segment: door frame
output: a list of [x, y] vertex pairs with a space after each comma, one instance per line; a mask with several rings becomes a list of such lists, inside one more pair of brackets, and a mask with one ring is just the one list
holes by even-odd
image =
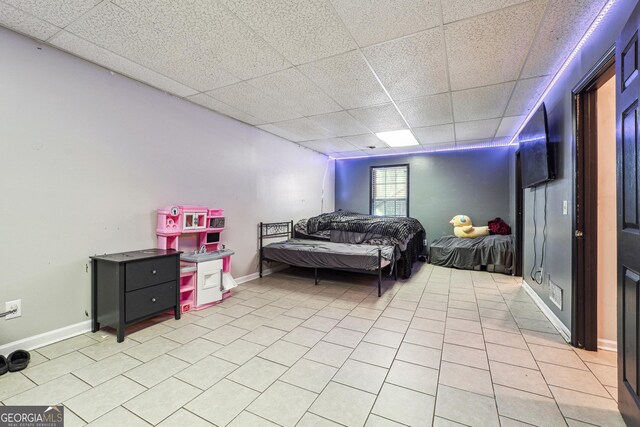
[[522, 188], [521, 161], [520, 150], [515, 151], [515, 259], [514, 276], [523, 276], [523, 235], [524, 213], [524, 189]]
[[572, 90], [573, 121], [575, 140], [573, 147], [573, 174], [574, 178], [572, 256], [572, 307], [571, 342], [573, 346], [593, 351], [597, 350], [597, 210], [598, 186], [596, 100], [596, 90], [615, 75], [615, 46], [611, 46], [591, 70]]

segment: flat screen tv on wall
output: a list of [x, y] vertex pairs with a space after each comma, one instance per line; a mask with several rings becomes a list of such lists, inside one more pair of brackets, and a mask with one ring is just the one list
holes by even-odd
[[555, 157], [553, 151], [554, 148], [549, 140], [546, 109], [543, 103], [530, 119], [518, 136], [519, 140], [520, 148], [522, 179], [522, 184], [523, 188], [530, 188], [555, 179]]

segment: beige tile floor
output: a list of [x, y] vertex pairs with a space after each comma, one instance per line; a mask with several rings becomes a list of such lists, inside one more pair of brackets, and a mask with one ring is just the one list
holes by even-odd
[[504, 275], [446, 269], [420, 264], [409, 281], [386, 281], [383, 296], [377, 299], [371, 276], [327, 272], [317, 287], [306, 270], [290, 270], [241, 285], [235, 295], [214, 308], [186, 314], [179, 322], [165, 315], [129, 332], [124, 343], [116, 344], [113, 332], [88, 333], [33, 351], [31, 367], [22, 372], [0, 376], [0, 401], [6, 405], [63, 403], [66, 407], [66, 426], [209, 426], [213, 425], [248, 426], [391, 426], [395, 425], [436, 426], [547, 426], [624, 425], [616, 406], [616, 359], [614, 353], [578, 351], [567, 345], [521, 287], [518, 279]]

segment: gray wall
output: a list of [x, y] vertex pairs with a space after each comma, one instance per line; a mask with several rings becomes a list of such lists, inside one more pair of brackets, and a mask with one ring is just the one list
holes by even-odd
[[[575, 142], [574, 128], [572, 114], [572, 90], [614, 43], [617, 36], [632, 10], [635, 1], [622, 0], [616, 3], [544, 100], [547, 110], [551, 140], [556, 143], [558, 156], [557, 179], [548, 184], [547, 209], [547, 238], [544, 262], [544, 283], [540, 286], [529, 277], [533, 264], [534, 255], [533, 238], [534, 231], [533, 220], [533, 190], [529, 189], [525, 190], [525, 199], [524, 214], [525, 218], [523, 243], [524, 247], [523, 268], [524, 279], [567, 327], [571, 328], [572, 245], [575, 183], [573, 175]], [[537, 252], [539, 264], [542, 245], [541, 233], [543, 224], [544, 194], [544, 185], [538, 188], [537, 214], [538, 226]], [[563, 310], [558, 309], [548, 298], [548, 283], [549, 279], [563, 289]], [[568, 215], [562, 215], [562, 201], [567, 199], [569, 207]], [[516, 176], [511, 162], [510, 172], [511, 180]]]
[[299, 219], [334, 209], [333, 160], [268, 133], [164, 93], [54, 49], [0, 28], [0, 51], [1, 65], [0, 95], [0, 217], [3, 225], [0, 249], [0, 308], [9, 300], [22, 299], [22, 318], [0, 321], [0, 345], [84, 321], [90, 308], [90, 277], [85, 267], [91, 254], [155, 247], [155, 209], [172, 204], [199, 204], [224, 209], [228, 224], [221, 240], [236, 252], [231, 261], [234, 277], [250, 275], [257, 269], [257, 222]]
[[365, 213], [369, 212], [370, 167], [408, 163], [410, 167], [410, 216], [418, 218], [426, 229], [429, 242], [441, 236], [454, 234], [449, 222], [455, 214], [465, 214], [470, 216], [475, 225], [486, 225], [487, 221], [499, 216], [508, 222], [509, 214], [509, 148], [489, 148], [465, 151], [418, 154], [406, 156], [340, 160], [336, 160], [335, 192], [336, 196], [335, 208]]

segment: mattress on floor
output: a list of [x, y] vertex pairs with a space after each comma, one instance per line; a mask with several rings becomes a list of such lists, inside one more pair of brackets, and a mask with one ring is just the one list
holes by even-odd
[[263, 254], [264, 258], [296, 266], [314, 268], [347, 269], [374, 271], [378, 269], [378, 250], [381, 249], [382, 260], [381, 264], [383, 268], [393, 262], [394, 256], [394, 246], [386, 246], [340, 243], [327, 242], [316, 240], [290, 239], [285, 241], [272, 243], [263, 247]]
[[512, 235], [507, 236], [501, 235], [491, 235], [477, 238], [461, 238], [453, 236], [445, 236], [435, 240], [430, 246], [430, 262], [435, 265], [465, 269], [473, 269], [477, 266], [499, 265], [504, 267], [505, 273], [510, 274], [512, 270], [514, 262], [514, 240]]

